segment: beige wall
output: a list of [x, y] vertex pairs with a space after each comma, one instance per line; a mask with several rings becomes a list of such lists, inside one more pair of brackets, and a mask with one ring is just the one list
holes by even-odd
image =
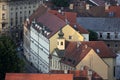
[[[64, 38], [69, 41], [83, 41], [84, 39], [84, 37], [79, 33], [74, 30], [71, 26], [67, 25], [62, 29], [62, 30], [64, 34]], [[50, 54], [57, 46], [57, 41], [59, 30], [57, 33], [52, 36], [49, 40], [50, 40]], [[69, 39], [69, 36], [72, 36], [72, 39]]]
[[103, 60], [107, 63], [108, 67], [108, 74], [109, 80], [115, 80], [114, 73], [115, 60], [114, 58], [103, 58]]
[[92, 48], [90, 51], [85, 57], [76, 67], [77, 70], [81, 69], [83, 66], [87, 66], [93, 70], [94, 71], [98, 73], [103, 79], [107, 79], [108, 80], [108, 66], [97, 54], [97, 52], [96, 54]]
[[[8, 18], [8, 13], [7, 15], [8, 11], [8, 3], [4, 2], [0, 2], [0, 33], [2, 30], [2, 23], [6, 23], [4, 24], [7, 25], [8, 21], [7, 22]], [[2, 14], [5, 14], [5, 19], [3, 21], [2, 17]], [[4, 10], [2, 9], [4, 4], [5, 8]]]

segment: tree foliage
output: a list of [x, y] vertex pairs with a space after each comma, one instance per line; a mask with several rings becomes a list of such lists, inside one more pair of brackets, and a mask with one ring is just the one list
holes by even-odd
[[69, 0], [52, 0], [52, 2], [55, 6], [60, 7], [68, 7], [69, 5]]
[[5, 73], [16, 72], [21, 72], [22, 70], [23, 65], [24, 65], [22, 60], [19, 59], [17, 55], [16, 47], [13, 42], [9, 37], [3, 36], [1, 37], [0, 38], [0, 80], [4, 80], [5, 74]]
[[91, 30], [87, 30], [89, 31], [89, 39], [90, 41], [94, 41], [98, 40], [98, 34], [95, 32]]

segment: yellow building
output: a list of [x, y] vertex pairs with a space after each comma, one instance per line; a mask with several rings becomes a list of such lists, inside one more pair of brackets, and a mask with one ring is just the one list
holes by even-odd
[[[59, 44], [57, 44], [58, 47], [54, 49], [53, 53], [51, 55], [51, 61], [50, 59], [51, 66], [51, 70], [82, 70], [83, 67], [86, 66], [93, 70], [94, 71], [99, 75], [105, 80], [115, 80], [114, 73], [115, 59], [116, 55], [113, 53], [111, 51], [105, 44], [104, 42], [100, 41], [70, 41], [65, 40], [65, 38], [64, 37], [62, 38], [58, 38], [57, 40]], [[60, 33], [62, 34], [64, 34], [60, 31], [59, 35], [60, 37]], [[61, 42], [65, 44], [60, 44]], [[61, 35], [63, 36], [65, 35]]]

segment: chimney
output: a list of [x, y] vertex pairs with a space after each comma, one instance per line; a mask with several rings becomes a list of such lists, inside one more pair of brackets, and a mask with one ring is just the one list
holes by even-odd
[[81, 42], [77, 42], [77, 48], [79, 48], [81, 44]]
[[68, 74], [68, 70], [64, 70], [64, 73], [67, 74]]
[[73, 8], [74, 4], [70, 4], [69, 9], [73, 10]]
[[106, 2], [105, 5], [105, 10], [109, 10], [109, 6], [111, 5]]
[[90, 9], [90, 5], [88, 4], [86, 4], [86, 10], [89, 10]]

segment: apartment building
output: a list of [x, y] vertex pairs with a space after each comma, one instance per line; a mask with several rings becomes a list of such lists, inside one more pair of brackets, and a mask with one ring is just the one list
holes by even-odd
[[29, 17], [36, 9], [39, 5], [43, 3], [43, 0], [0, 0], [0, 32], [1, 34], [9, 31], [9, 29], [15, 27], [15, 26], [20, 27], [22, 27], [23, 23], [27, 17]]

